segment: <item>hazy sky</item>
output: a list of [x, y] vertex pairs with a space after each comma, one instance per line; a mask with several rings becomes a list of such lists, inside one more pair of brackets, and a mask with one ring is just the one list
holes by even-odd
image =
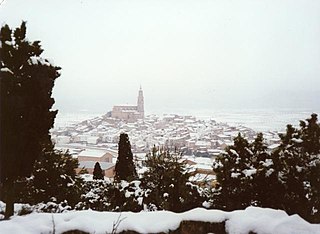
[[185, 109], [192, 110], [230, 108], [260, 108], [289, 107], [319, 109], [320, 97], [320, 0], [313, 0], [186, 0], [69, 0], [65, 1], [33, 0], [5, 0], [0, 7], [0, 21], [2, 25], [6, 23], [13, 27], [19, 26], [22, 20], [27, 20], [27, 32], [29, 40], [41, 40], [45, 51], [43, 55], [62, 67], [62, 75], [57, 81], [54, 89], [55, 107], [65, 112], [84, 110], [99, 112], [107, 112], [115, 104], [135, 104], [140, 84], [144, 91], [146, 109], [147, 113]]

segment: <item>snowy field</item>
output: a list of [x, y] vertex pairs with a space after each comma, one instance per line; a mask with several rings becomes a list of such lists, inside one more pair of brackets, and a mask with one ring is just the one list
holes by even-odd
[[231, 234], [244, 234], [252, 231], [259, 234], [315, 234], [320, 233], [320, 224], [310, 224], [297, 215], [288, 216], [284, 211], [264, 208], [250, 207], [246, 209], [230, 212], [225, 212], [217, 210], [208, 210], [201, 208], [194, 209], [190, 211], [182, 213], [175, 213], [167, 211], [147, 212], [142, 212], [138, 213], [128, 212], [119, 213], [113, 212], [99, 212], [90, 210], [80, 211], [72, 211], [58, 214], [40, 213], [34, 213], [24, 216], [16, 216], [8, 221], [0, 221], [0, 234], [7, 234], [17, 233], [22, 234], [47, 233], [62, 233], [71, 230], [79, 230], [95, 234], [104, 233], [111, 233], [116, 225], [119, 224], [116, 230], [118, 232], [126, 230], [132, 230], [141, 233], [153, 233], [166, 232], [177, 229], [182, 220], [210, 222], [221, 222], [226, 221], [226, 231]]
[[240, 110], [235, 109], [231, 110], [218, 110], [217, 111], [203, 110], [193, 114], [199, 118], [212, 118], [218, 122], [222, 122], [227, 123], [232, 126], [235, 125], [235, 126], [242, 125], [250, 128], [258, 132], [277, 131], [284, 131], [287, 124], [291, 124], [294, 126], [299, 126], [299, 120], [305, 120], [306, 118], [310, 118], [311, 114], [314, 113], [320, 114], [320, 110], [304, 109], [238, 109]]
[[85, 120], [91, 119], [98, 116], [102, 116], [104, 114], [102, 113], [91, 113], [84, 111], [81, 112], [67, 113], [59, 111], [55, 119], [54, 127], [56, 128], [69, 126], [73, 124], [75, 124], [81, 122]]

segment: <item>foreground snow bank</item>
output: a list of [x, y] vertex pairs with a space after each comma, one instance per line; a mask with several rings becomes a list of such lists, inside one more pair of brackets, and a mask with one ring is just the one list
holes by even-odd
[[35, 213], [24, 216], [16, 216], [9, 220], [0, 222], [0, 231], [2, 234], [21, 233], [29, 234], [40, 233], [61, 233], [72, 230], [79, 230], [91, 233], [111, 233], [118, 220], [120, 220], [119, 225], [116, 230], [119, 232], [126, 230], [135, 231], [141, 233], [151, 233], [166, 232], [177, 229], [183, 220], [208, 222], [212, 222], [216, 223], [226, 221], [226, 232], [235, 234], [248, 233], [252, 231], [256, 233], [272, 233], [285, 234], [289, 233], [294, 234], [320, 233], [320, 224], [310, 224], [297, 215], [288, 216], [284, 211], [262, 208], [250, 207], [244, 210], [239, 210], [231, 212], [227, 212], [216, 210], [208, 210], [201, 208], [194, 209], [183, 213], [175, 213], [167, 211], [147, 212], [134, 213], [130, 212], [117, 213], [115, 212], [99, 212], [90, 210], [82, 211], [73, 211], [65, 213], [56, 214], [42, 213]]

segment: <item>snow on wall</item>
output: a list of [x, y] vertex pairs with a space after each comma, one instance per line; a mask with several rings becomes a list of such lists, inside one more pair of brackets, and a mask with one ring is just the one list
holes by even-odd
[[145, 212], [136, 213], [130, 212], [124, 212], [120, 213], [112, 212], [99, 212], [90, 210], [82, 211], [73, 211], [65, 213], [56, 214], [42, 213], [35, 213], [24, 216], [16, 216], [9, 220], [0, 222], [0, 229], [2, 234], [20, 233], [22, 234], [45, 233], [52, 233], [53, 229], [57, 233], [62, 233], [69, 230], [80, 230], [91, 233], [111, 233], [114, 223], [120, 218], [121, 221], [116, 231], [132, 230], [141, 233], [149, 233], [166, 232], [177, 229], [182, 220], [210, 222], [221, 222], [226, 221], [226, 231], [231, 234], [242, 234], [252, 231], [256, 233], [299, 234], [313, 234], [320, 233], [320, 224], [310, 224], [297, 215], [288, 216], [284, 211], [265, 208], [249, 207], [247, 209], [228, 212], [217, 210], [208, 210], [201, 208], [194, 209], [183, 213], [175, 213], [167, 211]]

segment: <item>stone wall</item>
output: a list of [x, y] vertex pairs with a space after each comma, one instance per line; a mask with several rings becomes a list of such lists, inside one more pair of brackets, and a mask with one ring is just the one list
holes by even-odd
[[[225, 227], [225, 222], [215, 223], [196, 221], [182, 221], [179, 226], [177, 230], [171, 230], [167, 233], [176, 234], [204, 234], [211, 233], [222, 234], [226, 234]], [[78, 230], [72, 230], [64, 233], [65, 234], [88, 234], [90, 233], [80, 231]], [[138, 232], [128, 230], [126, 231], [119, 232], [117, 233], [124, 234], [138, 234]], [[164, 232], [160, 232], [162, 233], [153, 233], [156, 234], [164, 234]], [[253, 234], [255, 233], [251, 232], [247, 234]], [[116, 233], [118, 232], [114, 232], [112, 233]]]

